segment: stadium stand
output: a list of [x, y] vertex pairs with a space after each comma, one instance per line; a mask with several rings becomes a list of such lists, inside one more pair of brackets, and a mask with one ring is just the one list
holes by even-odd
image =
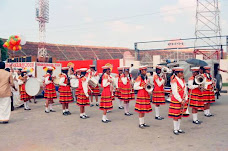
[[[51, 57], [55, 57], [58, 61], [71, 60], [85, 60], [104, 59], [119, 59], [123, 58], [123, 53], [126, 51], [130, 51], [134, 56], [134, 50], [128, 48], [114, 47], [107, 47], [89, 46], [71, 45], [51, 44], [47, 43], [46, 46], [48, 54]], [[12, 51], [8, 51], [10, 57], [32, 56], [37, 56], [38, 44], [37, 42], [28, 42], [23, 46], [21, 51], [14, 52]]]

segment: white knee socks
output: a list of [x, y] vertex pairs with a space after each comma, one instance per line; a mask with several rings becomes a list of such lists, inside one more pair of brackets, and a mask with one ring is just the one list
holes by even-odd
[[180, 127], [181, 119], [178, 119], [178, 128], [177, 126], [178, 130], [180, 130]]
[[122, 107], [122, 101], [120, 100], [118, 100], [119, 107]]
[[124, 107], [125, 113], [128, 113], [127, 108], [127, 104], [124, 104]]
[[197, 121], [198, 119], [197, 115], [199, 115], [197, 113], [193, 113], [192, 115], [193, 117], [193, 121]]
[[174, 131], [177, 131], [178, 129], [178, 121], [173, 120], [174, 127]]
[[124, 103], [124, 107], [125, 113], [129, 113], [129, 103], [125, 104]]
[[142, 118], [139, 118], [139, 124], [141, 125], [145, 123], [144, 121], [144, 117], [140, 117]]
[[156, 117], [159, 117], [160, 115], [159, 111], [160, 107], [156, 107], [155, 105], [155, 111]]
[[104, 121], [108, 120], [107, 116], [105, 115], [103, 115], [102, 120]]

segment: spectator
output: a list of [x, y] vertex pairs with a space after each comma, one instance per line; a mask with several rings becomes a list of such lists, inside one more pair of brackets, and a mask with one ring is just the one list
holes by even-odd
[[134, 66], [135, 65], [131, 64], [130, 71], [131, 74], [134, 69]]
[[0, 122], [4, 124], [7, 124], [9, 120], [11, 112], [11, 98], [10, 98], [12, 94], [11, 91], [11, 87], [12, 85], [14, 89], [15, 88], [13, 83], [13, 79], [12, 74], [7, 71], [3, 70], [5, 69], [5, 64], [4, 62], [0, 62], [0, 94]]

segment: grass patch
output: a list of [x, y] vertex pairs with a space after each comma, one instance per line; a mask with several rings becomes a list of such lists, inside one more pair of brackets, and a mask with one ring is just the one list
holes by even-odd
[[228, 83], [223, 83], [222, 86], [227, 87], [228, 87]]

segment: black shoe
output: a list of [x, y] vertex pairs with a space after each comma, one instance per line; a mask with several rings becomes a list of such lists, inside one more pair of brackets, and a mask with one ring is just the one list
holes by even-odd
[[195, 124], [201, 124], [202, 122], [198, 120], [192, 122]]
[[215, 115], [210, 113], [209, 115], [210, 117]]
[[124, 107], [120, 106], [119, 109], [124, 109]]
[[68, 115], [67, 112], [64, 112], [63, 115], [66, 116]]
[[150, 126], [144, 123], [143, 126], [146, 127], [150, 127]]
[[159, 117], [155, 117], [156, 120], [163, 120], [164, 118], [160, 116]]
[[108, 119], [105, 121], [110, 122], [112, 121]]
[[128, 112], [130, 115], [134, 115], [132, 113]]
[[179, 131], [175, 130], [173, 132], [175, 135], [179, 135]]
[[139, 128], [144, 129], [145, 127], [142, 123], [141, 125], [140, 123]]
[[49, 112], [45, 110], [45, 113], [51, 113]]
[[98, 102], [96, 105], [97, 106], [99, 106]]
[[86, 117], [86, 118], [90, 118], [90, 116], [86, 115], [82, 115]]
[[2, 121], [4, 122], [0, 122], [0, 124], [8, 124], [10, 122], [8, 121]]
[[129, 113], [125, 113], [126, 116], [131, 116], [131, 114]]
[[180, 129], [177, 131], [180, 133], [184, 133], [186, 132]]
[[107, 119], [106, 121], [102, 120], [103, 123], [108, 123]]
[[81, 119], [86, 119], [87, 117], [83, 115], [84, 116], [80, 116]]
[[23, 108], [24, 106], [24, 104], [23, 104], [18, 107], [19, 108]]
[[90, 103], [90, 107], [93, 107], [95, 105], [91, 104]]
[[208, 114], [204, 114], [204, 116], [208, 117], [212, 117]]
[[70, 115], [71, 115], [71, 112], [70, 111], [66, 111], [67, 114]]
[[50, 110], [50, 112], [57, 112], [54, 110]]
[[24, 110], [32, 110], [30, 108], [26, 109], [25, 107]]
[[36, 102], [38, 101], [34, 101], [34, 104], [38, 103]]

